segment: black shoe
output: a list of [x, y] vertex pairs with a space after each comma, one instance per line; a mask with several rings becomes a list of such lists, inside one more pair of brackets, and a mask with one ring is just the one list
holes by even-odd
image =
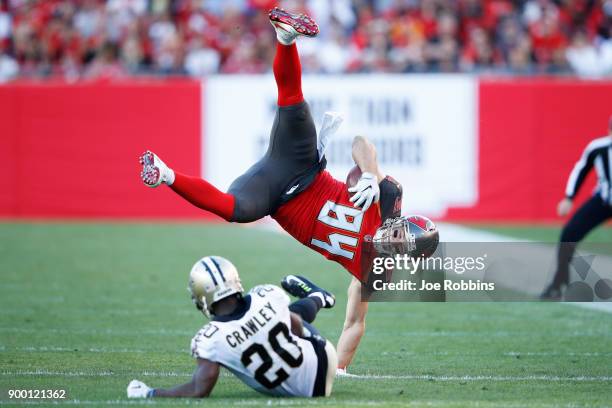
[[563, 299], [564, 285], [563, 284], [551, 283], [546, 289], [540, 296], [541, 301], [542, 300], [556, 301], [560, 301]]
[[319, 287], [307, 279], [301, 276], [292, 275], [288, 275], [280, 282], [283, 289], [293, 296], [300, 298], [313, 297], [320, 298], [323, 308], [332, 308], [335, 304], [335, 296], [328, 291]]

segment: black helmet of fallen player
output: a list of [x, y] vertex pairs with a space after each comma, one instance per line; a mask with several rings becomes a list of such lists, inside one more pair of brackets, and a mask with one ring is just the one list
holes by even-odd
[[433, 222], [426, 217], [417, 215], [402, 217], [398, 217], [386, 220], [381, 227], [378, 228], [373, 238], [373, 243], [377, 252], [388, 255], [402, 254], [406, 254], [412, 257], [430, 257], [435, 251], [439, 242], [439, 233], [437, 228]]

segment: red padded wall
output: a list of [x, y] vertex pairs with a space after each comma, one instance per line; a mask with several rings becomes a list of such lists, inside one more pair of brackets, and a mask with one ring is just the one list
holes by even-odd
[[176, 168], [191, 174], [200, 174], [201, 106], [201, 83], [193, 81], [167, 82], [136, 82], [112, 84], [84, 84], [72, 85], [48, 83], [28, 83], [0, 86], [0, 212], [3, 216], [32, 217], [181, 217], [206, 216], [203, 212], [191, 207], [166, 188], [148, 189], [139, 180], [138, 155], [147, 148], [157, 152]]
[[[497, 221], [555, 221], [556, 204], [563, 197], [567, 179], [572, 168], [586, 146], [593, 139], [607, 134], [608, 119], [612, 112], [612, 82], [594, 82], [565, 79], [486, 79], [479, 82], [479, 198], [476, 206], [465, 209], [453, 209], [446, 215], [450, 220]], [[592, 192], [594, 178], [592, 173], [576, 201], [581, 202]]]

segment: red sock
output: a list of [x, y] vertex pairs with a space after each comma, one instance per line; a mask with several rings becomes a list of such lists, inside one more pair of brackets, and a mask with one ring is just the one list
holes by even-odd
[[223, 218], [228, 221], [232, 219], [234, 208], [234, 196], [220, 191], [211, 184], [204, 180], [196, 177], [192, 177], [184, 175], [175, 171], [175, 182], [169, 187], [192, 204], [200, 208], [211, 212]]
[[277, 49], [273, 64], [273, 70], [278, 90], [278, 106], [286, 106], [298, 104], [304, 101], [301, 86], [301, 65], [296, 45], [295, 43], [291, 45], [287, 46], [277, 43]]

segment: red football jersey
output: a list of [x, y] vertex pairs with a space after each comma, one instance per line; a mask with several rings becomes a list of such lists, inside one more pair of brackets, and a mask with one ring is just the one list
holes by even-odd
[[301, 243], [318, 252], [329, 259], [338, 262], [357, 278], [362, 280], [364, 274], [362, 264], [362, 245], [365, 240], [370, 240], [381, 223], [381, 213], [379, 203], [373, 203], [369, 209], [364, 213], [349, 201], [350, 196], [346, 184], [335, 179], [326, 171], [321, 171], [310, 186], [294, 198], [281, 206], [273, 216], [280, 226]]

